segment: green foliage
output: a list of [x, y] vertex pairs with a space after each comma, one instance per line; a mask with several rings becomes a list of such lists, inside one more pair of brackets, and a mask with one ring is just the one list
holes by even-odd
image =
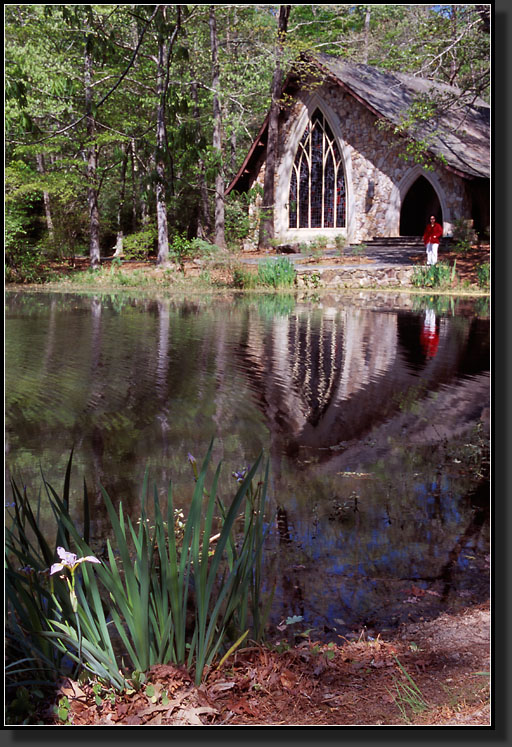
[[480, 264], [477, 268], [477, 276], [479, 288], [488, 289], [490, 285], [490, 262]]
[[410, 718], [410, 713], [415, 715], [420, 713], [430, 707], [418, 686], [395, 655], [395, 660], [400, 672], [400, 676], [393, 676], [394, 693], [388, 689], [403, 718], [407, 723], [411, 723]]
[[338, 234], [335, 238], [335, 246], [337, 251], [340, 256], [343, 256], [344, 254], [346, 243], [346, 237], [340, 234]]
[[455, 242], [454, 250], [462, 254], [466, 254], [470, 250], [472, 245], [477, 240], [473, 225], [473, 221], [470, 219], [460, 219], [454, 221], [454, 225], [453, 238]]
[[453, 284], [456, 278], [456, 261], [451, 267], [448, 263], [439, 262], [434, 265], [422, 267], [418, 267], [414, 269], [411, 283], [418, 287], [445, 288]]
[[184, 235], [178, 234], [172, 240], [169, 247], [169, 258], [177, 263], [182, 271], [184, 270], [184, 264], [187, 259], [191, 259], [195, 254], [196, 250], [193, 242], [185, 237]]
[[255, 289], [258, 283], [256, 274], [240, 264], [236, 264], [232, 270], [233, 284], [235, 288], [244, 289]]
[[73, 547], [85, 560], [93, 554], [89, 544], [90, 502], [84, 483], [83, 520], [81, 526], [71, 518], [69, 501], [71, 457], [68, 464], [62, 497], [44, 480], [45, 491], [55, 518], [56, 546], [51, 546], [41, 532], [29, 499], [13, 484], [14, 511], [7, 531], [6, 562], [8, 684], [14, 688], [39, 679], [57, 678], [69, 672], [70, 664], [77, 673], [85, 671], [117, 690], [125, 689], [130, 678], [133, 685], [154, 663], [172, 663], [194, 669], [197, 685], [216, 658], [230, 653], [250, 629], [254, 639], [262, 638], [268, 608], [263, 610], [260, 588], [268, 471], [254, 484], [262, 459], [257, 459], [252, 468], [236, 475], [238, 488], [230, 504], [225, 506], [218, 494], [220, 464], [216, 470], [209, 491], [205, 488], [211, 460], [212, 443], [199, 473], [193, 458], [195, 489], [186, 521], [177, 523], [170, 485], [166, 508], [162, 507], [156, 487], [149, 501], [147, 476], [143, 483], [141, 516], [138, 529], [125, 514], [122, 504], [116, 509], [106, 491], [102, 491], [111, 529], [104, 561], [90, 566], [80, 558], [72, 571], [72, 578], [47, 574], [58, 547]]
[[257, 282], [262, 285], [275, 288], [288, 287], [295, 285], [296, 273], [295, 268], [292, 262], [286, 257], [280, 257], [275, 260], [268, 259], [258, 264]]
[[228, 244], [237, 246], [246, 238], [256, 231], [258, 219], [250, 214], [249, 208], [250, 204], [254, 202], [258, 196], [262, 196], [262, 189], [260, 185], [256, 184], [246, 193], [239, 194], [235, 192], [231, 192], [228, 197], [225, 204], [225, 226], [226, 240]]
[[5, 269], [7, 282], [35, 283], [42, 281], [42, 259], [41, 252], [37, 245], [37, 241], [40, 231], [40, 226], [37, 216], [36, 206], [38, 202], [39, 196], [33, 182], [34, 175], [31, 169], [20, 160], [14, 162], [7, 168], [5, 177], [6, 193], [4, 220]]
[[[146, 251], [144, 221], [155, 219], [155, 114], [157, 110], [155, 48], [159, 33], [172, 34], [176, 16], [175, 7], [167, 6], [151, 20], [153, 6], [138, 6], [135, 30], [132, 5], [95, 6], [6, 5], [5, 20], [5, 108], [7, 169], [20, 160], [28, 170], [16, 196], [22, 204], [29, 191], [37, 195], [31, 215], [41, 222], [40, 234], [44, 233], [44, 217], [40, 199], [43, 191], [50, 197], [54, 243], [39, 235], [41, 254], [63, 256], [87, 251], [89, 227], [87, 158], [93, 144], [97, 164], [93, 186], [97, 187], [102, 247], [112, 246], [117, 230], [137, 238], [128, 250], [137, 258]], [[181, 6], [183, 24], [169, 59], [166, 110], [165, 182], [168, 219], [173, 231], [188, 237], [210, 230], [216, 176], [221, 168], [227, 184], [237, 171], [269, 108], [277, 19], [274, 6], [215, 6], [219, 42], [220, 96], [223, 115], [223, 149], [212, 148], [213, 136], [210, 41], [208, 27], [209, 6]], [[343, 5], [310, 6], [298, 5], [293, 6], [282, 61], [283, 72], [304, 52], [324, 51], [383, 68], [418, 74], [459, 85], [462, 94], [487, 96], [489, 84], [489, 35], [487, 6]], [[245, 196], [229, 195], [224, 212], [227, 246], [237, 245], [255, 229]], [[416, 102], [398, 130], [402, 134], [455, 102], [424, 100]], [[92, 54], [92, 109], [97, 125], [93, 136], [88, 132], [85, 105], [84, 54]], [[426, 165], [427, 138], [406, 142], [405, 157]], [[128, 67], [126, 50], [133, 48], [135, 32], [141, 45]], [[306, 80], [308, 65], [303, 61], [298, 74]], [[177, 262], [189, 250], [183, 245], [177, 248]], [[32, 276], [32, 268], [22, 268], [21, 275]], [[370, 35], [365, 33], [368, 13]], [[10, 233], [17, 232], [11, 220]]]
[[257, 288], [258, 286], [269, 287], [274, 289], [294, 287], [296, 276], [296, 272], [293, 263], [286, 257], [280, 257], [276, 259], [268, 259], [263, 261], [258, 264], [257, 273], [241, 265], [236, 265], [233, 269], [233, 283], [235, 287], [248, 290]]
[[123, 238], [123, 254], [126, 259], [146, 259], [155, 249], [157, 235], [157, 231], [155, 225], [147, 225], [141, 230], [133, 234], [127, 236]]

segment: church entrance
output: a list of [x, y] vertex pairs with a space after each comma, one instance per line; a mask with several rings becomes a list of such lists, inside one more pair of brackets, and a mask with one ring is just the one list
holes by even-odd
[[435, 215], [439, 223], [443, 226], [443, 218], [440, 203], [436, 193], [429, 181], [424, 176], [419, 176], [410, 188], [403, 201], [400, 216], [400, 236], [422, 236], [430, 216]]

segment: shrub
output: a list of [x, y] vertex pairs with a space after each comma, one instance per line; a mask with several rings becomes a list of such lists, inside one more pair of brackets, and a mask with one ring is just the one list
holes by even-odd
[[451, 268], [448, 263], [439, 262], [434, 265], [423, 267], [418, 267], [414, 269], [413, 275], [411, 280], [412, 284], [418, 287], [425, 287], [440, 288], [452, 285], [456, 277], [456, 261]]
[[340, 234], [335, 236], [335, 246], [337, 251], [340, 256], [343, 256], [346, 244], [346, 237]]
[[480, 288], [489, 288], [490, 282], [490, 262], [480, 264], [477, 268], [477, 278], [478, 284]]
[[472, 245], [477, 239], [477, 238], [473, 225], [473, 220], [469, 219], [461, 219], [454, 221], [454, 225], [453, 238], [455, 242], [454, 249], [457, 252], [464, 254], [470, 250]]
[[256, 273], [238, 264], [233, 267], [232, 272], [233, 284], [235, 288], [244, 289], [254, 289], [258, 283], [258, 277]]
[[142, 230], [124, 237], [123, 242], [123, 254], [126, 259], [146, 259], [150, 253], [154, 251], [157, 235], [156, 229], [153, 225], [144, 227]]
[[169, 248], [169, 257], [178, 264], [181, 270], [184, 271], [184, 265], [186, 260], [191, 258], [196, 255], [196, 250], [192, 241], [188, 240], [183, 234], [178, 234], [173, 238]]

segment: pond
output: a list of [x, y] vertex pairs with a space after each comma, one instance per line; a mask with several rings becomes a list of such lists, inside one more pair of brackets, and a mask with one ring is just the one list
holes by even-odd
[[[489, 598], [489, 321], [486, 300], [351, 292], [313, 298], [292, 295], [235, 295], [178, 300], [130, 295], [7, 292], [5, 321], [6, 387], [6, 489], [11, 476], [37, 498], [42, 472], [58, 491], [73, 447], [72, 504], [80, 505], [84, 477], [94, 503], [92, 530], [97, 547], [104, 543], [107, 523], [99, 485], [136, 520], [139, 508], [139, 493], [145, 469], [164, 497], [172, 479], [175, 504], [186, 508], [193, 489], [188, 453], [201, 461], [214, 437], [214, 464], [222, 460], [222, 497], [234, 494], [232, 472], [253, 463], [262, 449], [270, 464], [270, 503], [273, 513], [266, 549], [266, 585], [276, 588], [271, 619], [275, 625], [297, 615], [296, 630], [312, 629], [320, 636], [355, 635], [363, 629], [375, 632]], [[49, 510], [42, 502], [41, 525], [50, 527]]]

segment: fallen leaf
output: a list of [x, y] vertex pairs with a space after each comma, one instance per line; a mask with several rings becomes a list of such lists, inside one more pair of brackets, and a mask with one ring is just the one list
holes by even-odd
[[284, 688], [290, 690], [295, 686], [297, 677], [293, 673], [288, 670], [284, 670], [280, 676], [280, 681]]
[[225, 681], [216, 683], [209, 688], [208, 695], [212, 697], [217, 698], [221, 696], [225, 692], [233, 688], [237, 684], [233, 681]]
[[162, 720], [162, 716], [161, 714], [157, 714], [156, 716], [148, 721], [147, 721], [145, 725], [150, 725], [157, 726], [161, 725]]
[[232, 701], [229, 704], [229, 708], [238, 715], [248, 715], [253, 717], [257, 717], [258, 713], [249, 705], [245, 701], [240, 701], [236, 703]]
[[201, 706], [199, 707], [188, 707], [179, 711], [177, 717], [176, 723], [186, 725], [197, 725], [202, 726], [204, 725], [199, 716], [207, 713], [218, 714], [217, 710], [213, 708], [205, 706]]
[[142, 721], [141, 720], [138, 716], [132, 715], [133, 716], [128, 716], [123, 723], [127, 725], [135, 725], [133, 726], [141, 725]]
[[65, 696], [69, 698], [85, 698], [86, 696], [83, 690], [79, 687], [77, 683], [68, 678], [62, 680], [62, 682], [58, 691], [58, 695]]

